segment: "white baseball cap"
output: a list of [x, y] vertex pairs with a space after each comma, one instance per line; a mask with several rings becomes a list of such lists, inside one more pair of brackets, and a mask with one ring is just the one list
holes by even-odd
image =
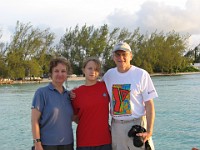
[[120, 42], [118, 43], [114, 46], [114, 47], [112, 52], [116, 52], [117, 50], [121, 50], [131, 52], [131, 49], [129, 45], [125, 42]]

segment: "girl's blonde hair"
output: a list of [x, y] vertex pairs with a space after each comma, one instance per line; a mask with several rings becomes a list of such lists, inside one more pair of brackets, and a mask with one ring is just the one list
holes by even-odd
[[89, 58], [85, 59], [83, 63], [82, 70], [86, 67], [87, 63], [91, 61], [95, 62], [97, 71], [100, 73], [101, 73], [101, 63], [99, 59], [95, 57], [87, 57]]

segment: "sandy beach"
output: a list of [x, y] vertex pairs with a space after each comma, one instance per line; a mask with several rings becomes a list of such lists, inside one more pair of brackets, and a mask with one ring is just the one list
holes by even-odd
[[[45, 78], [41, 79], [43, 80], [37, 81], [21, 81], [23, 80], [18, 81], [14, 81], [10, 84], [19, 84], [32, 83], [46, 83], [51, 82], [51, 79]], [[85, 77], [70, 77], [66, 80], [69, 81], [74, 81], [85, 80]]]
[[85, 80], [85, 77], [70, 77], [66, 80], [71, 81], [76, 81], [81, 80]]
[[[21, 80], [15, 81], [11, 80], [0, 82], [0, 85], [7, 84], [19, 84], [34, 83], [46, 83], [51, 82], [51, 79], [47, 78], [43, 78], [43, 79], [36, 81]], [[69, 81], [76, 81], [85, 80], [85, 77], [70, 77], [66, 80]]]

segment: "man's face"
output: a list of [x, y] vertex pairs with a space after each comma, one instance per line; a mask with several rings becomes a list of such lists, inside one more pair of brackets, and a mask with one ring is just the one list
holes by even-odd
[[113, 59], [117, 67], [123, 69], [121, 70], [126, 70], [130, 68], [130, 62], [132, 59], [132, 54], [131, 52], [127, 52], [122, 50], [117, 50], [117, 51], [113, 53]]

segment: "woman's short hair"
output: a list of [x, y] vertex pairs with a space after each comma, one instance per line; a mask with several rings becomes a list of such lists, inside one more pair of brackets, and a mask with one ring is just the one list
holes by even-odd
[[49, 76], [51, 76], [54, 66], [55, 68], [58, 64], [62, 64], [66, 66], [67, 73], [68, 75], [72, 73], [71, 65], [69, 61], [64, 57], [55, 57], [57, 58], [53, 58], [50, 62], [49, 69]]

